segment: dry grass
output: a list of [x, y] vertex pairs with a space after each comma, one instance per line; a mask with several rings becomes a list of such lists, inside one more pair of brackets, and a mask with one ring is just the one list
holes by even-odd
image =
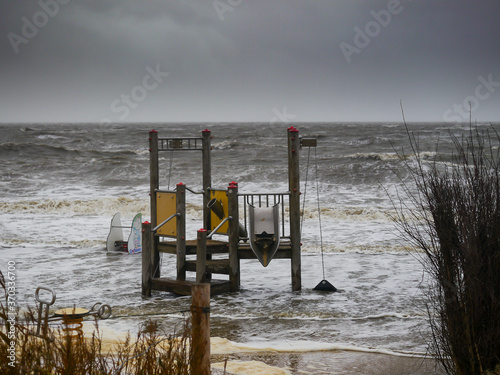
[[[36, 331], [36, 324], [32, 310], [28, 311], [17, 323], [12, 329], [9, 320], [7, 297], [5, 292], [5, 304], [0, 302], [0, 374], [64, 375], [143, 374], [188, 375], [191, 361], [190, 345], [191, 339], [187, 320], [182, 333], [178, 335], [162, 335], [155, 323], [149, 320], [134, 338], [129, 334], [123, 339], [117, 341], [111, 348], [103, 338], [96, 320], [94, 332], [89, 336], [78, 336], [73, 338], [59, 328], [48, 327], [44, 337], [38, 337], [32, 333]], [[8, 353], [12, 341], [15, 343], [16, 356], [14, 364]], [[4, 277], [0, 271], [0, 289], [6, 291]]]

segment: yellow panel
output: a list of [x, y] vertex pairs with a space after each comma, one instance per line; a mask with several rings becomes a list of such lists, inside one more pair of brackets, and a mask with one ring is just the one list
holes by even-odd
[[[168, 218], [176, 213], [176, 193], [156, 192], [157, 204], [157, 225], [158, 225]], [[168, 222], [158, 229], [157, 234], [163, 236], [176, 237], [177, 233], [176, 230], [176, 226], [177, 218], [173, 218]]]
[[[210, 190], [210, 199], [216, 198], [222, 205], [224, 214], [224, 218], [220, 219], [214, 212], [211, 212], [211, 226], [210, 231], [216, 228], [228, 215], [228, 198], [226, 190]], [[222, 234], [228, 234], [228, 221], [215, 233]]]

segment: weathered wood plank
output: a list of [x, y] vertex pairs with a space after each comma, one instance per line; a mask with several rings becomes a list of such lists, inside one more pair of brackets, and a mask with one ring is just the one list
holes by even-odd
[[[290, 247], [284, 248], [286, 247], [280, 247], [277, 251], [273, 258], [274, 259], [290, 259], [292, 258], [292, 254], [291, 249]], [[257, 259], [256, 255], [254, 254], [252, 250], [248, 247], [249, 248], [239, 248], [238, 253], [239, 259]]]
[[206, 274], [207, 272], [207, 249], [206, 245], [207, 239], [207, 230], [205, 229], [198, 230], [197, 244], [196, 267], [196, 281], [199, 283], [205, 283], [207, 280]]
[[[207, 254], [228, 254], [228, 243], [224, 241], [220, 241], [207, 239]], [[176, 254], [177, 241], [163, 241], [158, 244], [158, 251], [163, 253]], [[196, 240], [185, 240], [186, 251], [186, 255], [196, 255], [197, 242]]]
[[[187, 296], [191, 295], [191, 289], [192, 285], [196, 283], [195, 280], [179, 280], [164, 278], [155, 278], [151, 280], [152, 289], [155, 290], [164, 291], [174, 293], [174, 294]], [[211, 286], [211, 296], [220, 294], [229, 293], [231, 289], [230, 286], [230, 282], [227, 280], [211, 280], [210, 284]]]
[[291, 268], [292, 290], [295, 291], [301, 290], [301, 251], [300, 220], [300, 184], [299, 161], [300, 139], [298, 130], [292, 126], [288, 130], [288, 167], [290, 199], [289, 204], [291, 247]]
[[151, 297], [151, 282], [153, 275], [153, 258], [153, 238], [151, 230], [151, 223], [144, 223], [142, 226], [143, 235], [142, 238], [142, 296], [147, 297]]
[[[218, 259], [216, 260], [206, 260], [206, 272], [217, 274], [223, 274], [230, 275], [229, 259]], [[186, 270], [192, 272], [197, 272], [196, 265], [196, 261], [191, 261], [189, 259], [186, 263]]]

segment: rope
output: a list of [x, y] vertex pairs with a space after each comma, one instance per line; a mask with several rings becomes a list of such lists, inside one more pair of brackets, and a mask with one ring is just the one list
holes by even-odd
[[311, 149], [309, 146], [308, 151], [308, 155], [306, 169], [306, 174], [304, 190], [303, 199], [302, 215], [301, 220], [300, 233], [302, 239], [302, 233], [303, 225], [305, 214], [305, 206], [307, 189], [308, 175], [309, 166], [310, 162], [310, 153]]
[[322, 228], [321, 211], [320, 202], [319, 185], [318, 170], [317, 153], [315, 148], [315, 161], [316, 183], [317, 201], [318, 209], [319, 227], [320, 237], [321, 255], [322, 263], [323, 279], [325, 279], [325, 271], [324, 258], [323, 243]]

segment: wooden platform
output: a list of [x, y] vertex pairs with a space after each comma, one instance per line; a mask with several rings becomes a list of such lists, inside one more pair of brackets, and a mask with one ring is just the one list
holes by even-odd
[[[207, 254], [228, 254], [228, 243], [224, 241], [219, 241], [209, 239], [211, 240], [207, 240]], [[158, 251], [162, 253], [176, 254], [177, 241], [161, 241], [158, 245]], [[186, 240], [186, 255], [191, 255], [196, 254], [197, 244], [197, 240]]]
[[[170, 292], [175, 294], [187, 296], [191, 295], [191, 291], [192, 287], [197, 282], [194, 280], [179, 280], [164, 278], [153, 278], [151, 284], [152, 282], [152, 288], [155, 290]], [[230, 292], [230, 282], [226, 280], [210, 280], [210, 292], [211, 296]]]
[[[207, 254], [228, 254], [229, 245], [226, 241], [211, 240], [207, 240]], [[251, 249], [249, 243], [238, 243], [238, 255], [239, 259], [258, 259]], [[276, 254], [273, 259], [291, 259], [291, 245], [289, 241], [282, 241]], [[176, 241], [163, 241], [158, 243], [158, 251], [163, 253], [176, 254]], [[195, 255], [197, 247], [197, 240], [188, 240], [186, 243], [186, 255]], [[191, 269], [187, 270], [191, 272]]]
[[[149, 132], [150, 172], [150, 198], [151, 222], [143, 222], [142, 251], [142, 295], [150, 298], [152, 290], [161, 290], [183, 295], [190, 295], [194, 281], [185, 281], [187, 272], [195, 273], [197, 281], [211, 280], [211, 295], [240, 290], [241, 259], [257, 259], [248, 242], [244, 242], [248, 234], [242, 234], [239, 218], [246, 217], [249, 205], [267, 206], [281, 204], [280, 225], [282, 229], [275, 233], [283, 233], [274, 259], [289, 259], [291, 263], [291, 271], [292, 291], [301, 290], [300, 195], [299, 152], [302, 146], [316, 147], [316, 139], [302, 139], [296, 127], [290, 126], [287, 130], [288, 158], [288, 188], [287, 192], [251, 193], [238, 194], [238, 184], [233, 181], [224, 189], [213, 189], [211, 171], [211, 132], [205, 129], [201, 133], [201, 137], [159, 137], [158, 132], [153, 130]], [[170, 152], [185, 151], [202, 151], [202, 191], [194, 191], [182, 183], [178, 183], [174, 190], [160, 190], [159, 152]], [[186, 240], [186, 194], [189, 192], [196, 194], [203, 193], [202, 215], [203, 221], [196, 240]], [[174, 279], [161, 278], [161, 253], [173, 254], [176, 258]], [[210, 239], [208, 231], [226, 232], [227, 238], [217, 234], [223, 241]], [[228, 281], [211, 279], [218, 274], [228, 277]], [[285, 224], [289, 224], [289, 229], [285, 229]]]
[[[221, 274], [230, 275], [230, 268], [229, 259], [218, 259], [216, 260], [206, 260], [206, 272], [212, 274]], [[192, 261], [188, 260], [186, 263], [186, 271], [196, 272], [196, 261]]]
[[[180, 280], [159, 277], [161, 278], [152, 278], [151, 283], [151, 289], [169, 292], [179, 295], [191, 295], [191, 290], [196, 281], [192, 279]], [[216, 274], [231, 275], [230, 261], [228, 258], [222, 259], [207, 259], [205, 265], [207, 274]], [[197, 240], [188, 240], [186, 243], [186, 255], [191, 255], [191, 259], [186, 259], [185, 264], [185, 271], [192, 272], [196, 272], [197, 262], [192, 256], [196, 255], [197, 251]], [[207, 256], [215, 254], [228, 254], [230, 249], [227, 241], [207, 240], [206, 251]], [[210, 279], [211, 289], [211, 296], [231, 292], [231, 285], [229, 280], [220, 280]], [[291, 259], [291, 244], [286, 238], [280, 245], [273, 259]], [[248, 242], [240, 242], [238, 245], [238, 259], [257, 259]], [[158, 243], [158, 251], [170, 254], [176, 254], [176, 241], [163, 241]]]

